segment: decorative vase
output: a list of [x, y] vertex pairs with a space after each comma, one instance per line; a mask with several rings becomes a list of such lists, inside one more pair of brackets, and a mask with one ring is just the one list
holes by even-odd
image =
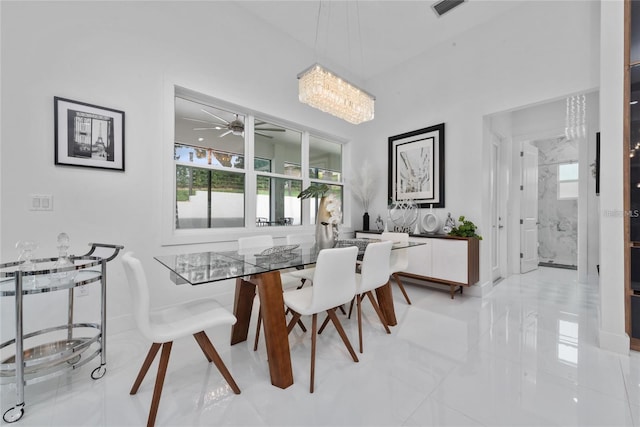
[[389, 231], [407, 233], [413, 233], [419, 214], [419, 207], [414, 201], [410, 199], [400, 200], [390, 203], [388, 210], [388, 219], [387, 223], [391, 225]]
[[331, 224], [331, 214], [328, 209], [329, 198], [325, 197], [322, 197], [319, 204], [316, 221], [316, 230], [315, 235], [316, 245], [319, 249], [332, 248], [334, 247], [337, 241], [338, 233], [338, 228], [337, 224]]
[[363, 216], [363, 231], [369, 231], [370, 223], [370, 218], [368, 212], [365, 212]]

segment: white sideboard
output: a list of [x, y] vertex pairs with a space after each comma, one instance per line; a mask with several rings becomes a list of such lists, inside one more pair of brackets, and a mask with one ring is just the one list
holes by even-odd
[[[471, 286], [479, 281], [479, 240], [475, 238], [458, 237], [445, 235], [432, 235], [410, 234], [409, 240], [426, 244], [408, 250], [409, 260], [409, 265], [406, 271], [399, 273], [399, 275], [440, 284], [449, 285], [452, 300], [457, 288], [462, 293], [463, 286]], [[356, 231], [356, 238], [375, 238], [381, 233], [374, 231]]]

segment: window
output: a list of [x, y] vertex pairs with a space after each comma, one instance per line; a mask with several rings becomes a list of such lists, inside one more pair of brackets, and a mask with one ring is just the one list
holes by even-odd
[[[334, 143], [325, 139], [314, 136], [309, 136], [309, 177], [312, 183], [325, 183], [329, 185], [331, 192], [335, 194], [344, 206], [342, 185], [338, 185], [342, 180], [342, 146]], [[316, 214], [319, 203], [319, 199], [316, 198], [312, 200], [309, 219], [310, 223], [315, 223]]]
[[202, 95], [176, 87], [175, 94], [173, 161], [175, 169], [175, 205], [172, 209], [173, 236], [177, 230], [222, 229], [270, 226], [294, 226], [314, 223], [318, 200], [311, 200], [307, 211], [302, 201], [296, 196], [310, 183], [327, 183], [338, 197], [343, 200], [343, 142], [311, 130]]
[[579, 187], [578, 182], [578, 163], [571, 162], [569, 163], [562, 163], [558, 165], [558, 191], [557, 196], [558, 200], [564, 200], [577, 199]]
[[342, 178], [342, 145], [311, 135], [309, 138], [309, 166], [310, 164], [309, 174], [310, 178], [335, 182], [341, 182]]
[[244, 198], [245, 178], [244, 174], [210, 169], [176, 165], [176, 229], [239, 227], [244, 226]]
[[269, 169], [263, 168], [256, 170], [257, 189], [256, 198], [256, 225], [302, 225], [302, 220], [301, 216], [302, 208], [301, 200], [296, 197], [302, 189], [302, 180], [293, 178], [301, 178], [302, 142], [302, 132], [271, 123], [266, 120], [256, 119], [254, 130], [254, 139], [255, 155], [268, 160], [270, 165]]

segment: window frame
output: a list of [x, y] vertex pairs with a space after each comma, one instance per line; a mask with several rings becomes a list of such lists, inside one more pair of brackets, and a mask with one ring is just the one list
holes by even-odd
[[[330, 185], [341, 185], [343, 189], [343, 228], [350, 228], [350, 216], [351, 202], [350, 193], [347, 184], [348, 178], [345, 172], [350, 161], [350, 140], [306, 126], [279, 118], [238, 105], [227, 102], [172, 82], [165, 82], [164, 95], [164, 129], [161, 153], [163, 166], [162, 179], [161, 246], [231, 241], [236, 241], [239, 236], [266, 232], [265, 228], [256, 226], [257, 175], [279, 178], [302, 180], [302, 188], [308, 187], [311, 182], [325, 182]], [[176, 163], [173, 156], [175, 140], [175, 97], [179, 97], [195, 102], [202, 103], [230, 111], [236, 111], [245, 115], [245, 134], [244, 145], [245, 169], [240, 169], [210, 165], [213, 169], [245, 174], [245, 227], [182, 229], [175, 229]], [[302, 132], [301, 164], [302, 178], [277, 173], [254, 170], [254, 121], [257, 116], [259, 120], [266, 120], [279, 126]], [[340, 182], [309, 179], [309, 134], [342, 145], [342, 178]], [[315, 230], [315, 224], [309, 223], [310, 209], [310, 201], [304, 199], [301, 213], [302, 225], [295, 226], [298, 232]], [[283, 237], [292, 232], [291, 226], [268, 227], [269, 234], [275, 237]], [[182, 165], [196, 167], [201, 166], [182, 162]]]

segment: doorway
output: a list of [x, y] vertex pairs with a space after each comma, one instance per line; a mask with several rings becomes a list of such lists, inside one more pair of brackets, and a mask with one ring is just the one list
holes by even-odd
[[[567, 122], [567, 117], [572, 108], [568, 108], [567, 100], [574, 97], [566, 97], [487, 116], [486, 151], [492, 165], [487, 165], [488, 189], [497, 193], [485, 211], [491, 215], [490, 251], [492, 277], [496, 283], [499, 252], [505, 252], [507, 260], [504, 277], [535, 269], [538, 265], [577, 269], [580, 282], [585, 283], [590, 276], [597, 277], [596, 267], [599, 262], [599, 241], [590, 237], [598, 234], [600, 215], [591, 164], [595, 162], [596, 133], [599, 129], [598, 120], [598, 92], [593, 92], [578, 96], [584, 116], [578, 121]], [[505, 175], [498, 172], [496, 134], [505, 136], [507, 157]], [[539, 153], [530, 155], [528, 165], [524, 167], [524, 143], [530, 143]], [[497, 215], [494, 204], [501, 199], [506, 201], [505, 216]], [[539, 188], [526, 191], [524, 181], [533, 179]], [[571, 133], [570, 123], [580, 123], [581, 134]], [[505, 245], [501, 244], [499, 224], [502, 219]], [[498, 184], [493, 181], [494, 175], [498, 177]], [[504, 188], [500, 188], [500, 181], [505, 182]], [[529, 166], [532, 171], [524, 173]]]

